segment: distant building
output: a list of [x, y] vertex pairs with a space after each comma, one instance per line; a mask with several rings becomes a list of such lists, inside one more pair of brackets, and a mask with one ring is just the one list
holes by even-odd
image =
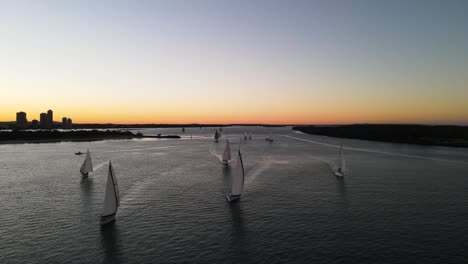
[[50, 128], [48, 126], [48, 117], [47, 113], [41, 113], [40, 116], [40, 120], [39, 127], [42, 129], [46, 129]]
[[38, 129], [39, 127], [39, 121], [35, 119], [33, 120], [32, 120], [31, 124], [31, 128], [34, 129]]
[[72, 127], [72, 119], [70, 118], [68, 118], [68, 128], [71, 129]]
[[28, 125], [27, 121], [26, 114], [25, 112], [17, 112], [16, 115], [16, 127], [19, 129], [24, 129], [28, 128]]
[[62, 129], [67, 129], [68, 127], [68, 121], [67, 117], [63, 117], [62, 120]]
[[47, 117], [48, 119], [47, 118], [48, 127], [46, 128], [50, 129], [53, 128], [53, 112], [52, 110], [48, 110], [47, 113]]

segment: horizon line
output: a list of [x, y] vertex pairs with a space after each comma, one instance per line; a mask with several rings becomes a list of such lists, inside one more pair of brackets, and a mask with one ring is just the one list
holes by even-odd
[[[431, 126], [468, 126], [468, 124], [446, 124], [440, 123], [436, 124], [426, 123], [380, 123], [376, 122], [354, 123], [334, 123], [316, 124], [312, 123], [302, 124], [296, 124], [292, 123], [288, 124], [268, 123], [228, 123], [224, 124], [220, 123], [114, 123], [108, 122], [106, 123], [73, 123], [73, 126], [102, 126], [106, 125], [113, 126], [171, 126], [175, 127], [190, 126], [194, 127], [199, 126], [275, 126], [279, 127], [294, 126], [339, 126], [362, 125], [408, 125]], [[0, 124], [7, 124], [9, 123], [16, 124], [16, 121], [0, 121]], [[61, 121], [52, 121], [55, 123], [61, 124]]]

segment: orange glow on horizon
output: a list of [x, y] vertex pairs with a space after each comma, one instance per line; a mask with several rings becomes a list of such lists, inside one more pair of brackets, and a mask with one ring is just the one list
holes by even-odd
[[[437, 115], [429, 115], [416, 112], [410, 115], [406, 113], [390, 113], [351, 111], [345, 112], [338, 111], [333, 113], [324, 111], [312, 113], [276, 113], [268, 115], [263, 113], [217, 113], [209, 115], [205, 113], [192, 113], [170, 112], [159, 113], [150, 112], [146, 114], [138, 113], [137, 111], [121, 113], [84, 111], [76, 110], [78, 109], [67, 111], [51, 109], [54, 110], [54, 122], [61, 122], [62, 117], [68, 117], [72, 119], [75, 124], [79, 123], [84, 124], [98, 123], [103, 124], [109, 123], [116, 124], [224, 124], [268, 124], [279, 125], [334, 124], [379, 123], [428, 124], [468, 124], [468, 117], [462, 113], [458, 115], [453, 115], [448, 119], [444, 113]], [[23, 111], [27, 113], [28, 122], [34, 119], [39, 120], [39, 114], [48, 110], [38, 111], [29, 111], [24, 109], [11, 112], [1, 111], [0, 116], [0, 122], [11, 121], [15, 121], [16, 116], [16, 112]]]

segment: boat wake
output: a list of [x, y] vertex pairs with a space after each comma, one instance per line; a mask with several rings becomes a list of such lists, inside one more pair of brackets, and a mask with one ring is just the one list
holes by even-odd
[[[133, 208], [141, 204], [141, 201], [145, 201], [144, 200], [142, 196], [145, 195], [144, 189], [150, 186], [156, 182], [157, 178], [149, 177], [145, 179], [136, 183], [127, 191], [122, 196], [120, 200], [120, 205], [119, 209], [121, 214], [122, 214], [126, 211], [125, 209], [129, 208]], [[137, 202], [140, 201], [140, 203]]]
[[333, 173], [338, 169], [338, 164], [334, 161], [333, 161], [316, 156], [312, 155], [309, 155], [307, 158], [307, 159], [314, 160], [318, 161], [326, 165], [329, 170]]
[[95, 166], [94, 167], [94, 171], [96, 171], [105, 165], [108, 164], [108, 161], [104, 161], [106, 162], [102, 162]]
[[215, 157], [221, 162], [222, 162], [222, 155], [216, 153], [214, 149], [210, 149], [210, 151], [209, 151], [211, 155]]
[[156, 184], [163, 178], [172, 177], [175, 175], [180, 175], [180, 173], [186, 169], [186, 166], [180, 166], [164, 172], [159, 173], [158, 177], [154, 177], [154, 175], [151, 175], [132, 185], [125, 193], [121, 194], [120, 205], [119, 210], [119, 214], [125, 214], [130, 213], [136, 208], [143, 206], [148, 206], [147, 201], [145, 198], [148, 194], [148, 190], [152, 191], [153, 186], [157, 186]]
[[[411, 158], [429, 160], [435, 161], [446, 162], [461, 164], [468, 164], [467, 162], [452, 160], [436, 158], [425, 156], [406, 154], [391, 152], [376, 150], [360, 148], [348, 147], [343, 147], [343, 149], [348, 150], [358, 151], [378, 154], [396, 156], [398, 157]], [[304, 139], [291, 136], [287, 135], [284, 136], [286, 137], [301, 141], [320, 145], [337, 148], [340, 148], [340, 145], [336, 145], [317, 141]]]
[[277, 165], [282, 165], [287, 164], [290, 162], [286, 160], [276, 160], [271, 157], [272, 156], [268, 156], [263, 158], [263, 160], [258, 162], [257, 165], [252, 168], [249, 168], [246, 172], [247, 177], [246, 178], [246, 184], [252, 182], [260, 175], [271, 168], [272, 166]]
[[173, 148], [177, 146], [161, 146], [159, 147], [144, 148], [132, 149], [124, 149], [120, 150], [104, 151], [105, 153], [109, 153], [126, 152], [140, 151], [144, 150], [161, 149]]

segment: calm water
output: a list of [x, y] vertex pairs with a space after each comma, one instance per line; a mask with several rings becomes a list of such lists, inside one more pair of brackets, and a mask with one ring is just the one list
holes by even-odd
[[[214, 129], [193, 129], [186, 130], [186, 138], [179, 140], [129, 140], [35, 144], [0, 145], [0, 263], [285, 263], [467, 263], [468, 256], [468, 150], [442, 147], [428, 147], [331, 138], [300, 134], [285, 128], [252, 128], [253, 140], [241, 145], [247, 174], [244, 193], [239, 203], [230, 206], [223, 195], [228, 191], [231, 169], [224, 169], [218, 158], [225, 143], [215, 144], [212, 139]], [[121, 204], [115, 225], [101, 230], [99, 222], [109, 159], [113, 163], [120, 187]], [[91, 150], [95, 171], [88, 179], [82, 181], [78, 171], [84, 158], [73, 152]], [[338, 147], [341, 142], [345, 146], [348, 174], [344, 180], [339, 180], [331, 173], [338, 160]], [[224, 128], [223, 137], [237, 142], [243, 128]], [[145, 134], [180, 133], [180, 129], [142, 129]], [[264, 139], [271, 131], [276, 141], [269, 145]], [[239, 144], [233, 144], [233, 151]]]

